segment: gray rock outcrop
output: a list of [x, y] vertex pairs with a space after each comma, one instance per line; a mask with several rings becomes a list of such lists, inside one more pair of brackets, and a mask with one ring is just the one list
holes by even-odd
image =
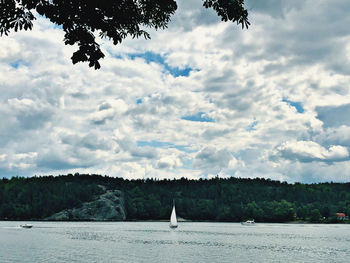
[[60, 212], [52, 215], [45, 220], [62, 221], [79, 220], [100, 221], [121, 220], [125, 220], [126, 216], [124, 206], [124, 196], [122, 191], [116, 190], [109, 190], [102, 194], [95, 200], [90, 202], [85, 202], [80, 208], [67, 209]]

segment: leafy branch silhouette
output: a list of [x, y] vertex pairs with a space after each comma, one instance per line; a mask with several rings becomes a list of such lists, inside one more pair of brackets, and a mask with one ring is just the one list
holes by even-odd
[[[33, 29], [34, 11], [50, 20], [53, 23], [61, 27], [65, 33], [64, 42], [67, 45], [77, 45], [78, 49], [71, 57], [73, 64], [80, 62], [88, 62], [90, 67], [97, 69], [101, 67], [99, 60], [105, 56], [101, 50], [99, 45], [96, 41], [96, 34], [101, 38], [111, 39], [114, 45], [120, 44], [128, 35], [134, 38], [144, 37], [146, 39], [150, 39], [150, 34], [142, 28], [166, 29], [171, 17], [177, 9], [177, 4], [175, 0], [0, 0], [0, 36], [7, 35], [12, 31], [29, 30]], [[244, 0], [203, 0], [203, 7], [214, 9], [222, 21], [231, 21], [241, 25], [242, 29], [249, 26], [248, 16], [248, 12], [244, 7]]]

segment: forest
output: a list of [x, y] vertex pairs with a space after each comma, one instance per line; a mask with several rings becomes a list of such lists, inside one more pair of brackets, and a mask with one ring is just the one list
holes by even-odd
[[192, 180], [184, 178], [170, 180], [144, 179], [132, 180], [98, 175], [80, 174], [72, 174], [56, 176], [15, 177], [0, 179], [0, 220], [42, 220], [51, 215], [62, 210], [81, 206], [85, 202], [93, 200], [102, 193], [104, 188], [111, 190], [116, 189], [124, 192], [127, 220], [168, 220], [174, 199], [176, 204], [177, 216], [186, 220], [203, 221], [237, 222], [253, 218], [257, 222], [299, 222], [336, 223], [350, 222], [337, 217], [336, 213], [350, 214], [350, 183], [337, 183], [329, 182], [325, 183], [309, 184], [296, 183], [292, 184], [262, 178], [246, 179], [233, 177]]

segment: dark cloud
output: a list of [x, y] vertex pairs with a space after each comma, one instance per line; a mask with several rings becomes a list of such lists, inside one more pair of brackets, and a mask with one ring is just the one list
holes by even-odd
[[64, 170], [76, 168], [88, 168], [94, 166], [104, 160], [99, 160], [94, 152], [87, 149], [76, 147], [73, 145], [68, 145], [66, 146], [57, 144], [53, 144], [49, 146], [46, 145], [40, 152], [39, 151], [37, 165], [39, 168], [43, 168], [55, 170]]
[[157, 167], [160, 169], [169, 169], [171, 166], [171, 164], [167, 162], [161, 162], [161, 161], [157, 163]]
[[44, 124], [52, 119], [54, 112], [52, 108], [48, 104], [44, 104], [40, 101], [34, 101], [30, 99], [19, 99], [16, 98], [8, 100], [8, 104], [11, 110], [11, 114], [15, 117], [20, 127], [24, 129], [40, 129]]
[[140, 147], [137, 146], [135, 141], [125, 137], [125, 138], [117, 140], [118, 143], [121, 149], [130, 154], [132, 157], [139, 158], [153, 159], [157, 158], [158, 154], [158, 153], [157, 149], [148, 146]]
[[86, 94], [81, 92], [74, 92], [76, 93], [72, 93], [71, 95], [73, 98], [80, 99], [88, 99], [89, 97], [90, 96]]
[[344, 146], [336, 145], [331, 146], [327, 149], [313, 141], [290, 141], [292, 142], [287, 142], [277, 147], [272, 159], [274, 159], [277, 157], [281, 157], [285, 159], [302, 162], [323, 162], [327, 163], [340, 162], [346, 161], [350, 158], [348, 149]]
[[330, 106], [316, 107], [317, 117], [317, 118], [323, 122], [324, 127], [338, 127], [343, 125], [350, 126], [350, 104], [344, 104], [346, 105], [336, 106]]
[[181, 166], [181, 161], [174, 155], [170, 156], [166, 156], [160, 159], [156, 164], [157, 168], [162, 169], [173, 169], [178, 167]]
[[215, 76], [214, 74], [208, 75], [205, 82], [205, 86], [204, 91], [209, 92], [224, 92], [228, 90], [235, 90], [240, 88], [238, 83], [236, 81], [236, 73], [233, 71], [228, 69], [223, 72], [218, 72], [219, 74]]
[[212, 140], [216, 138], [224, 136], [231, 132], [231, 130], [229, 129], [223, 129], [209, 128], [211, 129], [206, 129], [202, 134], [203, 138], [205, 138], [207, 140]]
[[105, 102], [98, 106], [99, 111], [101, 111], [112, 108], [112, 107], [109, 103]]
[[108, 107], [106, 108], [100, 109], [100, 110], [94, 113], [90, 116], [91, 122], [96, 125], [102, 125], [106, 124], [106, 121], [109, 120], [113, 120], [115, 116], [116, 113], [115, 112], [112, 108]]
[[304, 1], [300, 0], [296, 0], [292, 1], [288, 0], [267, 0], [263, 1], [255, 0], [246, 0], [245, 3], [245, 7], [252, 13], [258, 13], [267, 14], [272, 17], [277, 18], [283, 18], [285, 14], [285, 13], [289, 12], [293, 9], [301, 8], [303, 4]]
[[64, 170], [77, 168], [90, 167], [82, 164], [70, 162], [65, 159], [57, 158], [54, 157], [56, 156], [48, 156], [42, 158], [37, 162], [37, 166], [40, 168], [46, 168], [54, 170]]
[[323, 132], [314, 136], [316, 140], [320, 141], [324, 145], [341, 145], [350, 148], [350, 127], [348, 126], [341, 126], [337, 127], [332, 127], [328, 128]]
[[225, 149], [221, 149], [219, 150], [214, 147], [206, 147], [201, 150], [201, 151], [197, 153], [194, 159], [193, 166], [196, 168], [202, 169], [209, 173], [219, 173], [221, 169], [227, 168], [229, 164], [230, 161], [234, 158], [231, 153], [227, 150]]
[[203, 2], [199, 0], [177, 0], [178, 8], [174, 16], [173, 16], [169, 25], [169, 29], [179, 30], [179, 28], [184, 31], [191, 31], [199, 25], [207, 26], [212, 25], [217, 23], [221, 20], [217, 15], [214, 10], [210, 9], [205, 9], [203, 6]]
[[83, 136], [79, 135], [72, 135], [64, 134], [60, 136], [61, 140], [62, 143], [76, 147], [84, 147], [91, 150], [98, 150], [98, 149], [102, 150], [106, 150], [111, 149], [111, 143], [104, 139], [105, 138], [99, 138], [98, 134], [93, 134], [91, 133]]
[[[227, 28], [225, 34], [222, 35], [222, 46], [232, 46], [233, 52], [232, 60], [242, 59], [246, 59], [252, 62], [260, 61], [269, 62], [264, 64], [261, 69], [263, 74], [273, 75], [278, 74], [282, 74], [294, 68], [319, 64], [330, 70], [341, 74], [350, 75], [349, 61], [346, 47], [348, 42], [346, 36], [350, 36], [350, 28], [347, 26], [350, 22], [350, 18], [347, 14], [350, 7], [350, 2], [338, 0], [333, 1], [331, 5], [325, 2], [303, 1], [281, 1], [277, 0], [261, 1], [252, 0], [247, 2], [247, 6], [251, 6], [252, 26], [248, 31], [238, 32], [240, 40], [249, 34], [255, 41], [236, 41], [236, 35], [232, 33], [230, 28]], [[266, 16], [260, 14], [268, 14], [271, 16], [268, 20]], [[234, 47], [231, 43], [235, 43]]]

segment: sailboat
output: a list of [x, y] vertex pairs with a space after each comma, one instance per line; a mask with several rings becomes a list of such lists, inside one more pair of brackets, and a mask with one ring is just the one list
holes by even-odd
[[173, 207], [170, 219], [170, 225], [169, 223], [170, 228], [177, 228], [178, 225], [177, 222], [175, 207], [175, 201], [173, 204]]

